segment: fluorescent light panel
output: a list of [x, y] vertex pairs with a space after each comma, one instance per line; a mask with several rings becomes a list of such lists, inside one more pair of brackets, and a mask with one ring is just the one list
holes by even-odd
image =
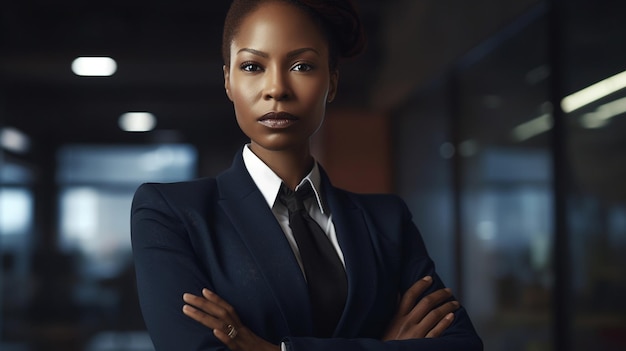
[[145, 132], [153, 130], [156, 126], [156, 117], [152, 114], [148, 112], [128, 112], [121, 115], [118, 121], [119, 127], [123, 130], [129, 132]]
[[117, 64], [115, 60], [109, 57], [78, 57], [73, 61], [71, 66], [72, 70], [76, 75], [81, 76], [111, 76], [116, 72], [117, 68]]
[[619, 90], [626, 88], [626, 71], [625, 71], [603, 80], [564, 98], [561, 102], [561, 106], [564, 112], [569, 113], [574, 111], [586, 105], [602, 98]]

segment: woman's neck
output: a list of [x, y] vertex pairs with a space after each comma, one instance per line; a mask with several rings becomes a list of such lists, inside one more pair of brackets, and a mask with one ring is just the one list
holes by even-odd
[[300, 182], [312, 169], [314, 160], [308, 147], [298, 150], [284, 150], [278, 151], [263, 149], [252, 144], [251, 149], [272, 171], [278, 175], [289, 188], [294, 189]]

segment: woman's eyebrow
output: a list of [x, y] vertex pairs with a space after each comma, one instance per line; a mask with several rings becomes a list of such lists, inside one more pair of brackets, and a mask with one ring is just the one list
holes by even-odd
[[308, 51], [314, 52], [315, 54], [320, 55], [318, 51], [316, 49], [308, 47], [304, 47], [306, 48], [303, 48], [295, 50], [292, 51], [287, 54], [287, 58], [292, 58], [301, 54]]
[[238, 54], [242, 52], [248, 52], [252, 54], [266, 58], [270, 57], [268, 56], [270, 55], [266, 53], [255, 49], [249, 48], [242, 48], [236, 53]]
[[[301, 54], [305, 52], [310, 51], [318, 55], [320, 55], [319, 54], [318, 50], [309, 47], [305, 47], [288, 52], [286, 56], [288, 58], [292, 58]], [[238, 50], [237, 54], [241, 53], [242, 52], [247, 52], [260, 57], [267, 58], [269, 57], [269, 54], [265, 52], [258, 50], [250, 48], [243, 48], [239, 50]]]

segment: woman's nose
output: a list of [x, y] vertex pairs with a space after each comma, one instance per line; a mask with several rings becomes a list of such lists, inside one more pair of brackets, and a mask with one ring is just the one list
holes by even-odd
[[264, 99], [269, 100], [273, 99], [278, 101], [288, 99], [291, 95], [291, 91], [288, 80], [286, 74], [278, 70], [270, 70], [266, 72], [266, 81], [264, 95]]

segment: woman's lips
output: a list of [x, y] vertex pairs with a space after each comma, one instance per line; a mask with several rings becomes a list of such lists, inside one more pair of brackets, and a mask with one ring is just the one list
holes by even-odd
[[267, 127], [272, 128], [286, 128], [298, 122], [298, 118], [288, 113], [284, 112], [270, 112], [258, 118], [258, 122]]

